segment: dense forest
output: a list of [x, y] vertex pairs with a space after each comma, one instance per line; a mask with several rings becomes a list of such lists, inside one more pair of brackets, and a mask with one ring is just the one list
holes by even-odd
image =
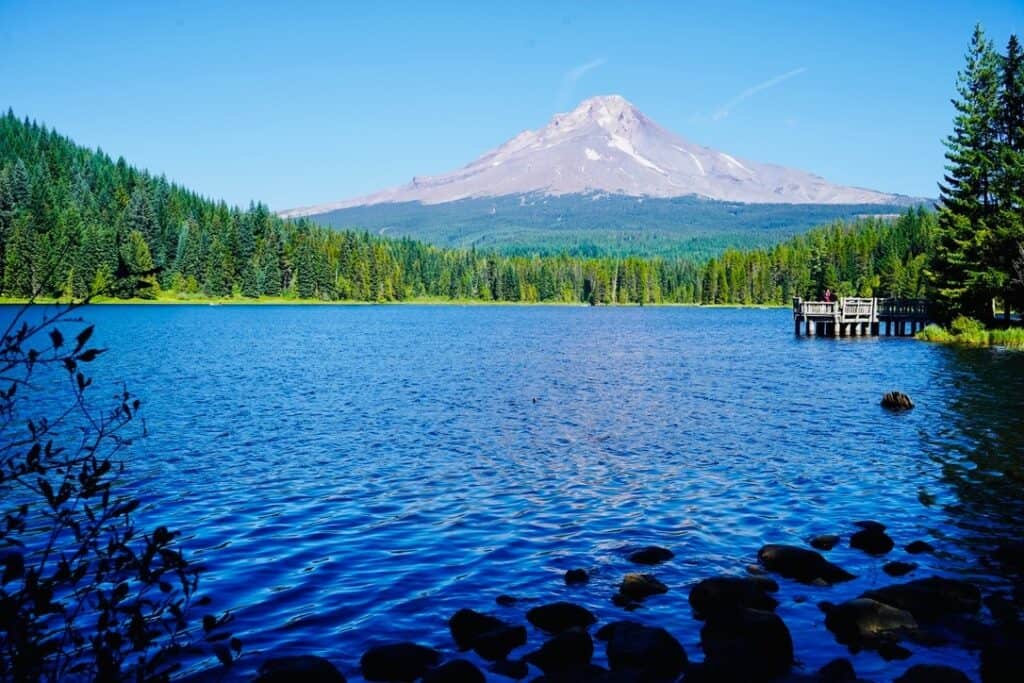
[[444, 249], [409, 239], [389, 239], [362, 232], [332, 230], [305, 220], [282, 220], [260, 204], [243, 210], [215, 202], [103, 153], [82, 148], [54, 131], [9, 112], [0, 118], [0, 280], [3, 294], [12, 297], [39, 295], [81, 298], [100, 292], [123, 298], [190, 297], [276, 297], [328, 300], [392, 301], [426, 297], [479, 300], [614, 303], [705, 303], [786, 304], [792, 296], [815, 296], [828, 287], [841, 294], [886, 293], [912, 295], [920, 292], [922, 268], [934, 228], [934, 216], [921, 208], [909, 210], [898, 219], [865, 219], [822, 227], [773, 247], [746, 251], [729, 250], [705, 262], [680, 259], [625, 257], [586, 258], [563, 255], [506, 255], [469, 249]]
[[669, 198], [624, 196], [597, 193], [554, 196], [534, 194], [465, 199], [433, 205], [409, 202], [350, 207], [310, 217], [320, 224], [341, 229], [355, 226], [391, 237], [408, 237], [443, 247], [496, 251], [508, 255], [559, 255], [564, 253], [592, 258], [635, 256], [705, 260], [728, 248], [751, 249], [770, 246], [810, 229], [837, 220], [851, 220], [868, 215], [896, 215], [917, 204], [889, 205], [746, 204], [689, 196]]

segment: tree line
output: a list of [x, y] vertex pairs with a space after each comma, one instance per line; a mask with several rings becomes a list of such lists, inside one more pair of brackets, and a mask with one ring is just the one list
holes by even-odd
[[979, 24], [975, 28], [963, 70], [958, 74], [953, 133], [946, 139], [948, 170], [940, 187], [940, 205], [934, 253], [929, 264], [927, 281], [944, 318], [966, 315], [990, 322], [993, 317], [993, 300], [1000, 299], [1008, 319], [1011, 308], [1024, 311], [1024, 59], [1017, 36], [1011, 34], [1004, 55], [997, 52]]
[[101, 291], [123, 298], [168, 296], [265, 297], [329, 300], [394, 301], [423, 297], [490, 301], [626, 303], [787, 304], [792, 296], [816, 297], [827, 287], [840, 294], [921, 294], [922, 268], [935, 226], [934, 215], [918, 208], [900, 216], [837, 222], [765, 250], [729, 250], [703, 263], [685, 259], [556, 255], [511, 255], [467, 249], [443, 249], [410, 239], [387, 239], [364, 232], [328, 229], [307, 220], [283, 220], [258, 203], [244, 210], [211, 200], [103, 153], [83, 148], [53, 130], [9, 112], [0, 118], [0, 286], [4, 295], [23, 298], [34, 294], [79, 299]]

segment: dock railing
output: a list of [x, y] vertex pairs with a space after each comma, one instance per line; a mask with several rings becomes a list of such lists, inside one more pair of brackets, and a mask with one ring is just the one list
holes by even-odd
[[901, 336], [911, 334], [924, 327], [928, 320], [928, 301], [919, 299], [844, 297], [834, 301], [805, 301], [797, 296], [793, 301], [794, 326], [795, 334], [799, 337], [802, 326], [809, 337], [818, 334], [826, 336], [879, 336], [884, 323], [885, 334]]

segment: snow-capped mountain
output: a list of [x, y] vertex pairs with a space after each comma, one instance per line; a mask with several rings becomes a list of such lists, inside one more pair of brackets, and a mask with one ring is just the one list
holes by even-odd
[[911, 198], [864, 189], [837, 185], [808, 172], [742, 159], [688, 141], [652, 121], [622, 96], [612, 95], [587, 99], [571, 112], [557, 115], [543, 128], [523, 132], [464, 167], [442, 175], [412, 178], [411, 183], [359, 198], [280, 212], [285, 217], [314, 215], [345, 208], [395, 202], [445, 203], [462, 199], [536, 193], [551, 195], [598, 193], [643, 197], [678, 197], [692, 195], [712, 199], [747, 203], [793, 204], [903, 204]]

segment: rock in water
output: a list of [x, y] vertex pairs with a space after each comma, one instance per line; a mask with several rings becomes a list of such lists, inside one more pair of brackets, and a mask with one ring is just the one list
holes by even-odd
[[916, 540], [903, 547], [908, 553], [913, 554], [929, 553], [934, 552], [934, 547], [926, 541], [920, 540]]
[[770, 544], [761, 548], [758, 554], [758, 561], [769, 570], [804, 583], [821, 582], [831, 584], [852, 580], [854, 576], [826, 559], [817, 552], [794, 546], [774, 544]]
[[839, 543], [840, 539], [839, 535], [829, 534], [823, 534], [810, 539], [809, 544], [815, 549], [823, 551], [828, 551], [834, 548]]
[[684, 648], [675, 638], [664, 629], [646, 626], [630, 621], [618, 621], [603, 626], [597, 633], [598, 638], [607, 642], [606, 650], [609, 666], [613, 672], [629, 672], [635, 675], [625, 680], [675, 680], [686, 668], [688, 661]]
[[585, 569], [581, 569], [571, 569], [567, 571], [564, 576], [564, 581], [566, 585], [581, 585], [589, 582], [589, 574]]
[[440, 653], [436, 650], [413, 643], [403, 642], [372, 647], [361, 657], [361, 667], [364, 678], [370, 681], [388, 681], [411, 682], [421, 677], [440, 662]]
[[766, 577], [726, 577], [707, 578], [701, 581], [692, 588], [689, 595], [689, 602], [698, 618], [703, 618], [726, 611], [733, 611], [744, 608], [772, 611], [777, 607], [778, 601], [767, 593], [778, 591], [778, 583]]
[[918, 565], [912, 562], [896, 561], [887, 562], [883, 567], [883, 571], [890, 576], [897, 577], [903, 576], [916, 569]]
[[484, 659], [496, 660], [505, 658], [511, 650], [525, 644], [528, 635], [524, 626], [512, 626], [497, 618], [468, 609], [461, 609], [449, 621], [449, 627], [457, 646], [461, 650], [472, 649]]
[[631, 553], [628, 557], [629, 561], [639, 564], [650, 565], [655, 565], [669, 560], [674, 557], [674, 553], [668, 549], [656, 546], [649, 546]]
[[527, 656], [526, 660], [539, 668], [546, 674], [581, 671], [586, 670], [593, 655], [593, 641], [590, 635], [586, 630], [579, 628], [572, 628], [558, 634], [543, 644], [539, 650]]
[[853, 646], [875, 649], [883, 642], [894, 642], [917, 631], [918, 625], [911, 613], [871, 599], [859, 598], [836, 605], [823, 603], [822, 608], [826, 615], [826, 626], [835, 636], [838, 642]]
[[865, 592], [862, 597], [869, 598], [909, 612], [919, 621], [933, 621], [949, 615], [978, 612], [981, 605], [981, 594], [977, 587], [964, 581], [938, 577], [931, 577], [900, 584], [896, 584]]
[[463, 659], [455, 659], [427, 672], [422, 679], [422, 683], [485, 683], [486, 679], [480, 669], [470, 662]]
[[941, 665], [918, 664], [913, 666], [902, 675], [894, 680], [894, 683], [969, 683], [970, 679], [962, 672], [949, 666]]
[[857, 525], [862, 527], [860, 531], [853, 534], [850, 540], [850, 546], [873, 555], [882, 555], [891, 551], [895, 544], [892, 538], [885, 533], [885, 527], [877, 522], [858, 522]]
[[793, 660], [793, 643], [788, 629], [778, 616], [770, 612], [748, 609], [714, 617], [707, 621], [701, 631], [701, 646], [705, 654], [705, 665], [713, 680], [738, 680], [765, 681], [784, 675], [790, 670]]
[[291, 656], [269, 659], [260, 666], [256, 683], [291, 683], [295, 681], [307, 681], [311, 683], [346, 683], [346, 679], [335, 666], [325, 659], [317, 656], [305, 655], [301, 656]]
[[814, 680], [820, 683], [856, 683], [857, 677], [853, 666], [849, 659], [843, 658], [837, 658], [820, 668], [817, 672]]
[[629, 601], [641, 601], [652, 595], [667, 593], [668, 587], [651, 574], [631, 573], [625, 576], [622, 581], [619, 588], [619, 595]]
[[883, 395], [881, 402], [882, 407], [892, 410], [898, 411], [907, 410], [914, 408], [914, 403], [908, 395], [898, 391], [892, 391]]
[[596, 622], [596, 618], [589, 610], [574, 604], [566, 602], [557, 602], [536, 607], [528, 611], [527, 616], [528, 621], [536, 627], [549, 633], [556, 634], [572, 628], [581, 628], [585, 629]]

